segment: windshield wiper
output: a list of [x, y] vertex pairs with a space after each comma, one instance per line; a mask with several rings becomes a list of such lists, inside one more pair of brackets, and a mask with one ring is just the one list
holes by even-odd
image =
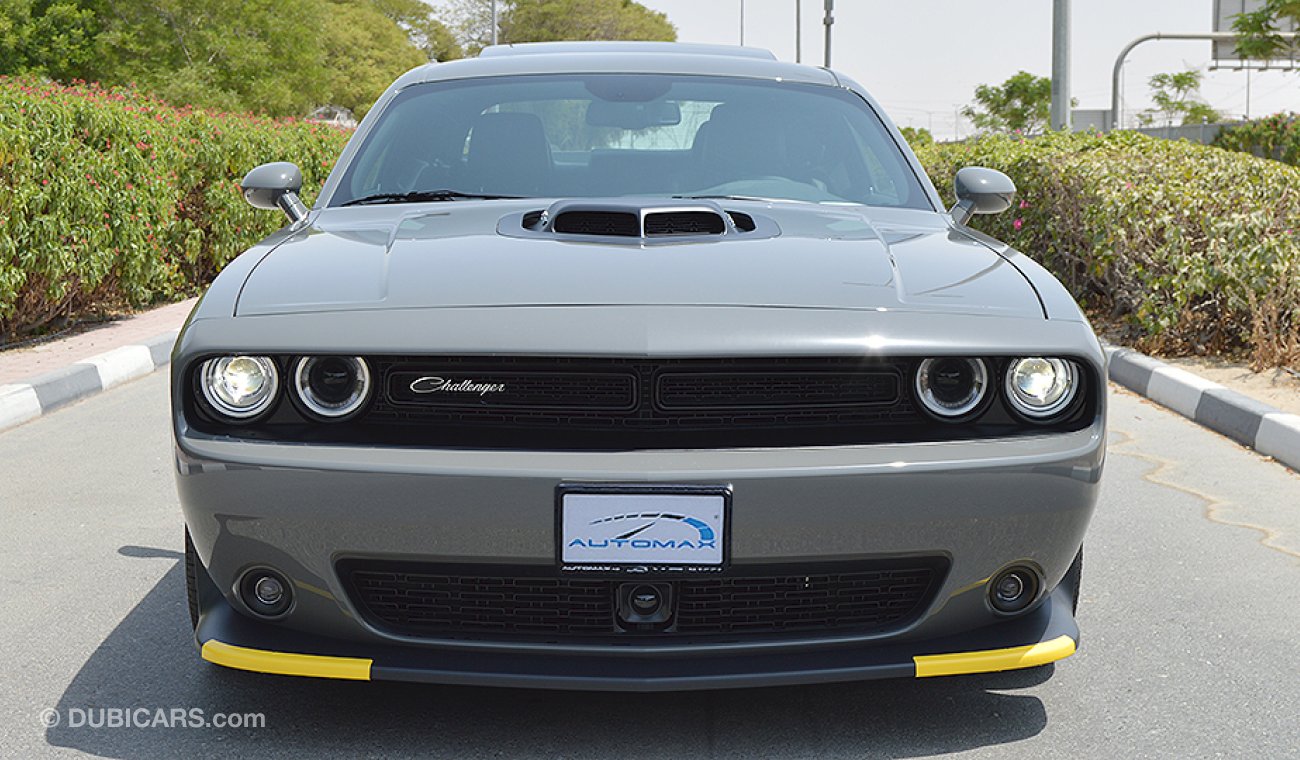
[[383, 193], [366, 196], [348, 201], [340, 205], [347, 206], [398, 203], [411, 203], [460, 200], [464, 199], [479, 200], [516, 199], [523, 197], [521, 196], [468, 193], [454, 190], [442, 189], [441, 190], [417, 191], [402, 193]]
[[725, 200], [748, 201], [765, 202], [789, 200], [792, 199], [783, 199], [738, 195], [716, 194], [700, 194], [698, 195], [673, 195], [672, 198], [677, 199], [700, 200]]

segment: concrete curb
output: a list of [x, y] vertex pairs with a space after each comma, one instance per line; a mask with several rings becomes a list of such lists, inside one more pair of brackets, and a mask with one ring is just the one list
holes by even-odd
[[44, 374], [23, 383], [0, 385], [0, 431], [39, 417], [63, 406], [148, 374], [169, 363], [171, 350], [179, 331], [172, 330], [154, 337], [144, 343], [122, 346], [72, 364], [67, 367]]
[[1131, 349], [1106, 346], [1111, 380], [1197, 423], [1300, 471], [1300, 415], [1287, 413], [1186, 371], [1164, 363]]

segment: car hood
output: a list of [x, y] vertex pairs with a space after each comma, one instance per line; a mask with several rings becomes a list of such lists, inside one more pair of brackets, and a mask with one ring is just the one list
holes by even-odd
[[496, 201], [328, 209], [314, 213], [310, 225], [286, 238], [253, 269], [242, 288], [235, 311], [238, 316], [358, 310], [460, 307], [551, 306], [716, 306], [862, 310], [904, 310], [1044, 318], [1035, 290], [1016, 267], [988, 247], [948, 225], [944, 217], [936, 213], [790, 203], [725, 202], [726, 208], [768, 218], [780, 232], [771, 236], [726, 235], [716, 239], [641, 245], [499, 234], [502, 218], [543, 207], [537, 202]]

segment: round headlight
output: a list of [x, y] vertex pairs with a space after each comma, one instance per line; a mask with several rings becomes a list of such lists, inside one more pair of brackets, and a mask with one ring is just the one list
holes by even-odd
[[1011, 361], [1006, 374], [1006, 391], [1013, 408], [1021, 414], [1034, 419], [1046, 419], [1066, 409], [1074, 398], [1077, 388], [1077, 375], [1073, 364], [1066, 360], [1050, 357], [1027, 357]]
[[294, 388], [297, 398], [309, 412], [323, 418], [335, 420], [344, 418], [356, 412], [365, 404], [371, 390], [371, 376], [366, 362], [360, 357], [325, 356], [321, 357], [304, 357], [298, 361], [294, 375]]
[[956, 357], [929, 358], [921, 362], [916, 375], [916, 393], [923, 406], [934, 415], [947, 419], [955, 419], [967, 415], [978, 408], [986, 397], [988, 388], [988, 373], [984, 362], [980, 359]]
[[226, 417], [242, 420], [256, 416], [268, 409], [275, 399], [278, 388], [278, 374], [275, 363], [269, 357], [261, 356], [235, 355], [209, 359], [201, 366], [201, 388], [206, 400], [215, 411]]

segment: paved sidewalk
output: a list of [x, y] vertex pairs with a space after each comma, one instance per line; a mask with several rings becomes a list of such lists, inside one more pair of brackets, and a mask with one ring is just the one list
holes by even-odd
[[0, 430], [29, 421], [59, 408], [152, 372], [167, 363], [178, 332], [195, 301], [190, 299], [104, 325], [61, 339], [0, 353]]
[[94, 327], [75, 335], [38, 344], [29, 347], [0, 351], [0, 385], [28, 382], [37, 376], [65, 368], [70, 365], [123, 346], [144, 344], [162, 333], [178, 330], [198, 299], [192, 299], [160, 307], [120, 320]]

